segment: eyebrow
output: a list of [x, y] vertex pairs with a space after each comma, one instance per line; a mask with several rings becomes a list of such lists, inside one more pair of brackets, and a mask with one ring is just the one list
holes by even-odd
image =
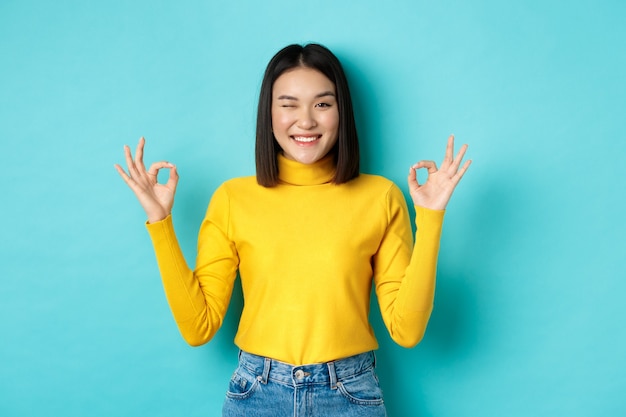
[[[335, 93], [331, 91], [325, 91], [318, 94], [314, 97], [316, 99], [330, 96], [335, 97]], [[298, 98], [293, 96], [287, 95], [282, 95], [277, 98], [277, 100], [293, 100], [297, 102]]]

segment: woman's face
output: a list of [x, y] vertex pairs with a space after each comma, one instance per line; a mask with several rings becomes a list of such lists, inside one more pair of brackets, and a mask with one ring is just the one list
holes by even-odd
[[274, 135], [286, 158], [310, 165], [326, 156], [336, 143], [338, 135], [339, 115], [336, 98], [336, 90], [334, 84], [322, 73], [314, 69], [302, 67], [297, 67], [280, 75], [274, 83], [272, 93], [272, 126]]

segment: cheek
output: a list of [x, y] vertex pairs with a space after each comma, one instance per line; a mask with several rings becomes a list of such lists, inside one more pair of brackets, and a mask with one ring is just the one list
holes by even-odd
[[272, 111], [272, 125], [274, 129], [283, 129], [289, 127], [293, 123], [292, 118], [289, 114], [284, 112], [278, 111]]
[[339, 117], [338, 112], [327, 112], [323, 121], [325, 127], [330, 130], [336, 130], [338, 129], [339, 121]]

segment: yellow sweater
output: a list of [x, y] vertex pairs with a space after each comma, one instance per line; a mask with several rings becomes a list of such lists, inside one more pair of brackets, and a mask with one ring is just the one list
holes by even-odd
[[416, 345], [422, 338], [432, 309], [438, 249], [444, 212], [416, 207], [417, 232], [414, 245], [406, 203], [400, 190], [390, 181], [382, 177], [362, 174], [348, 183], [337, 185], [330, 182], [334, 173], [333, 160], [328, 157], [312, 165], [304, 165], [279, 156], [280, 185], [272, 188], [259, 187], [254, 177], [235, 178], [222, 184], [215, 192], [200, 230], [196, 268], [192, 271], [187, 265], [176, 239], [170, 216], [162, 221], [147, 225], [155, 250], [167, 298], [180, 332], [190, 345], [200, 345], [210, 340], [222, 324], [230, 299], [236, 275], [239, 269], [244, 297], [244, 306], [235, 342], [242, 350], [296, 365], [329, 361], [376, 349], [378, 345], [368, 320], [372, 278], [384, 321], [394, 341], [407, 348]]

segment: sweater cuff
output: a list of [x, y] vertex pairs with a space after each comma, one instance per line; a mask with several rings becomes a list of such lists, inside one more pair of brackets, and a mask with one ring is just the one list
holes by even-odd
[[152, 223], [146, 221], [145, 225], [148, 232], [153, 241], [155, 241], [167, 234], [172, 234], [173, 228], [172, 216], [170, 213], [165, 219]]
[[417, 229], [430, 228], [434, 227], [437, 228], [441, 228], [446, 210], [434, 210], [426, 208], [419, 206], [415, 206], [415, 222]]

